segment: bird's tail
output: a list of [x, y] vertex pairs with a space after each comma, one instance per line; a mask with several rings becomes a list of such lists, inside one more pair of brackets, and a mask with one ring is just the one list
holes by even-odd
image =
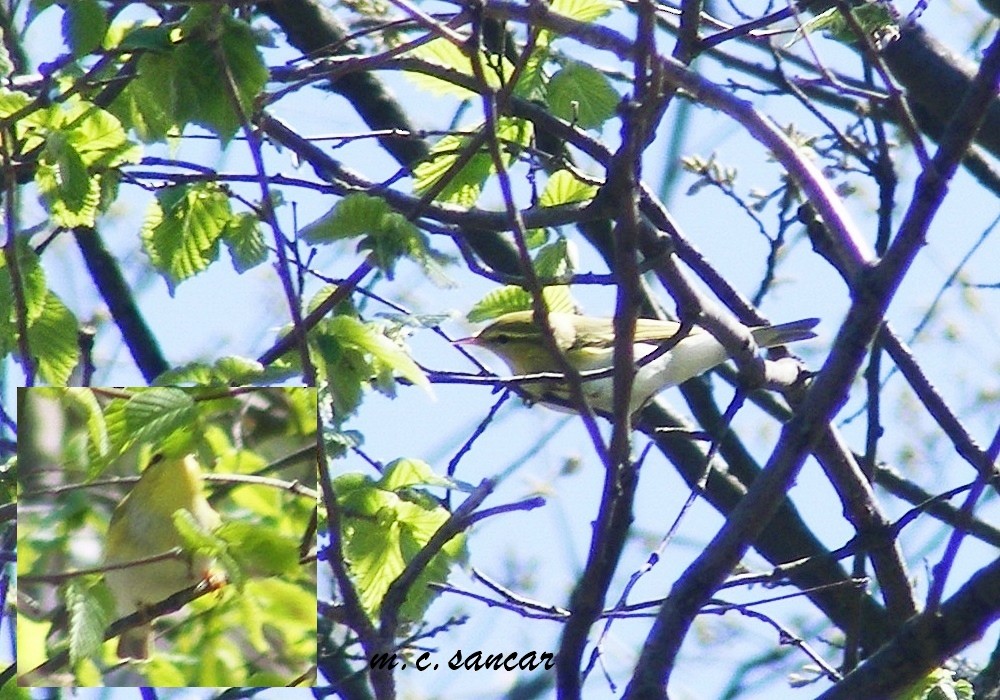
[[752, 334], [757, 345], [763, 348], [767, 348], [816, 337], [816, 333], [811, 330], [819, 323], [819, 318], [809, 318], [770, 326], [754, 328]]

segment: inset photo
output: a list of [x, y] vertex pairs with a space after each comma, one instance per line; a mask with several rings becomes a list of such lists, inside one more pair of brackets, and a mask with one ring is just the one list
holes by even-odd
[[0, 601], [2, 605], [0, 609], [0, 697], [4, 697], [4, 686], [13, 683], [16, 666], [14, 660], [14, 605], [13, 586], [16, 556], [16, 458], [14, 441], [6, 440], [7, 417], [0, 408]]
[[138, 388], [21, 389], [18, 403], [17, 684], [30, 687], [159, 686], [312, 686], [316, 660], [316, 549], [317, 397], [310, 388]]

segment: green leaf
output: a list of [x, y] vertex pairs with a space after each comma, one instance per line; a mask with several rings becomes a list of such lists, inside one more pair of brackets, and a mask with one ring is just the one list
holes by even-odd
[[548, 85], [548, 96], [547, 101], [553, 114], [584, 129], [597, 129], [613, 116], [621, 97], [614, 89], [607, 77], [592, 67], [580, 62], [572, 61], [552, 77]]
[[78, 326], [76, 318], [54, 293], [49, 292], [46, 296], [44, 311], [28, 326], [28, 344], [40, 375], [47, 383], [54, 385], [65, 385], [79, 360], [79, 349], [77, 344]]
[[[451, 173], [452, 168], [472, 145], [475, 138], [474, 134], [481, 130], [481, 125], [470, 134], [457, 134], [445, 136], [437, 142], [426, 159], [414, 168], [414, 189], [419, 195], [433, 188], [444, 176], [450, 178], [436, 198], [440, 201], [452, 202], [464, 206], [473, 206], [478, 199], [486, 179], [495, 172], [494, 163], [484, 142], [457, 173]], [[530, 121], [502, 116], [498, 121], [497, 136], [501, 144], [503, 165], [507, 168], [521, 148], [530, 142], [533, 126]]]
[[165, 658], [157, 658], [157, 654], [143, 664], [143, 676], [151, 686], [160, 687], [182, 687], [190, 684], [190, 680], [184, 675], [178, 665]]
[[5, 43], [0, 42], [0, 75], [12, 75], [15, 70], [15, 66], [11, 58], [10, 53]]
[[526, 246], [530, 251], [543, 245], [549, 240], [550, 234], [548, 229], [544, 228], [535, 228], [526, 231], [525, 242]]
[[384, 219], [387, 215], [394, 213], [383, 198], [360, 193], [356, 193], [344, 197], [325, 214], [300, 230], [299, 237], [308, 243], [317, 244], [355, 237], [385, 228]]
[[430, 393], [430, 383], [426, 376], [411, 358], [403, 347], [375, 330], [374, 328], [348, 316], [338, 316], [330, 320], [330, 330], [338, 336], [342, 343], [353, 346], [369, 354], [376, 365], [383, 364], [404, 378]]
[[[189, 393], [177, 388], [157, 388], [139, 390], [123, 404], [121, 427], [129, 444], [142, 443], [161, 443], [176, 430], [190, 434], [193, 426], [197, 424], [198, 410], [192, 397]], [[110, 413], [106, 410], [105, 415], [109, 423], [109, 427], [113, 425]]]
[[[531, 295], [521, 287], [515, 286], [506, 286], [491, 292], [473, 306], [467, 315], [467, 319], [474, 323], [489, 320], [509, 312], [528, 310], [532, 309]], [[549, 312], [577, 313], [578, 305], [572, 297], [568, 286], [562, 285], [543, 287], [542, 295]]]
[[113, 114], [90, 103], [80, 100], [68, 102], [64, 115], [69, 140], [74, 146], [89, 169], [99, 168], [103, 169], [116, 167], [123, 164], [139, 162], [142, 154], [141, 148], [129, 140], [121, 123]]
[[35, 173], [35, 182], [48, 208], [52, 221], [59, 226], [67, 228], [84, 227], [91, 227], [95, 225], [101, 198], [99, 177], [88, 178], [86, 171], [73, 167], [79, 162], [71, 157], [64, 160], [58, 165], [41, 162]]
[[543, 102], [545, 93], [544, 88], [547, 77], [545, 69], [550, 54], [549, 47], [552, 33], [547, 30], [539, 30], [536, 36], [534, 49], [525, 64], [514, 90], [516, 96], [529, 100]]
[[310, 336], [310, 342], [323, 360], [324, 375], [329, 383], [337, 413], [343, 415], [353, 412], [360, 403], [363, 389], [369, 385], [390, 397], [394, 395], [397, 374], [432, 395], [428, 379], [400, 344], [385, 336], [372, 325], [366, 324], [351, 316], [337, 315], [320, 325]]
[[[4, 118], [22, 110], [32, 102], [32, 98], [26, 93], [18, 91], [12, 91], [4, 87], [0, 87], [0, 118]], [[22, 138], [23, 134], [19, 132], [18, 136]]]
[[[369, 479], [346, 475], [336, 479], [334, 485], [342, 511], [341, 521], [346, 559], [358, 589], [362, 605], [372, 618], [378, 616], [387, 589], [413, 558], [448, 518], [450, 514], [436, 500], [412, 489], [399, 493]], [[438, 594], [427, 584], [445, 581], [452, 565], [465, 558], [464, 534], [450, 540], [423, 571], [411, 589], [400, 611], [403, 621], [415, 621], [421, 619], [423, 613]]]
[[[451, 42], [443, 38], [438, 38], [426, 43], [411, 50], [406, 55], [456, 72], [469, 77], [474, 76], [470, 60], [460, 49]], [[407, 71], [406, 75], [417, 86], [435, 94], [444, 95], [452, 95], [461, 99], [470, 99], [475, 93], [457, 84], [417, 71]]]
[[396, 262], [403, 257], [418, 263], [433, 281], [440, 281], [443, 277], [442, 264], [449, 259], [431, 248], [427, 236], [401, 214], [393, 210], [383, 198], [356, 192], [344, 198], [321, 217], [301, 230], [300, 237], [307, 242], [316, 244], [356, 237], [363, 237], [357, 249], [371, 251], [379, 267], [392, 280]]
[[55, 133], [49, 137], [35, 176], [35, 182], [47, 205], [55, 223], [62, 227], [93, 226], [96, 220], [100, 198], [100, 192], [97, 177], [91, 178], [81, 156], [68, 142], [63, 134]]
[[932, 671], [919, 681], [902, 692], [894, 696], [892, 700], [974, 700], [974, 688], [970, 682], [963, 680], [955, 680], [953, 672], [943, 668], [939, 668]]
[[94, 655], [102, 645], [104, 631], [113, 619], [111, 615], [110, 595], [105, 589], [103, 600], [100, 590], [105, 587], [96, 584], [96, 577], [73, 578], [67, 586], [65, 597], [69, 623], [68, 635], [71, 664]]
[[244, 114], [249, 115], [253, 112], [255, 100], [267, 81], [268, 71], [258, 50], [253, 32], [247, 24], [227, 15], [217, 14], [214, 8], [198, 8], [190, 11], [181, 28], [183, 39], [175, 48], [174, 87], [177, 91], [176, 114], [182, 120], [201, 125], [217, 134], [224, 143], [229, 141], [240, 126], [240, 119], [232, 104], [233, 88]]
[[[857, 43], [858, 37], [838, 8], [831, 8], [802, 23], [786, 46], [791, 46], [808, 34], [820, 31], [833, 40], [846, 44]], [[867, 35], [876, 36], [895, 26], [896, 22], [889, 9], [877, 3], [866, 3], [851, 9], [852, 13]]]
[[100, 46], [108, 27], [108, 21], [103, 9], [97, 0], [73, 0], [66, 4], [62, 22], [62, 31], [64, 39], [75, 57], [82, 57], [92, 52]]
[[128, 83], [111, 108], [121, 121], [130, 126], [141, 140], [147, 143], [164, 140], [169, 134], [178, 133], [185, 126], [178, 115], [176, 79], [176, 63], [172, 54], [146, 53], [139, 58], [136, 78]]
[[[16, 237], [15, 242], [16, 259], [21, 286], [26, 323], [29, 327], [45, 310], [48, 302], [48, 289], [43, 268], [26, 237]], [[0, 350], [4, 355], [14, 347], [18, 325], [17, 320], [18, 310], [11, 281], [7, 248], [0, 257]]]
[[401, 458], [393, 461], [386, 468], [382, 477], [378, 482], [380, 487], [393, 491], [399, 491], [417, 486], [436, 486], [448, 488], [456, 488], [457, 483], [453, 480], [440, 476], [434, 472], [431, 466], [422, 460], [416, 459]]
[[448, 135], [441, 138], [432, 148], [427, 158], [416, 166], [413, 172], [415, 193], [424, 194], [445, 177], [451, 178], [436, 197], [440, 201], [451, 202], [467, 207], [473, 206], [478, 199], [484, 182], [493, 170], [490, 156], [481, 149], [464, 163], [462, 168], [456, 172], [452, 171], [459, 159], [470, 146], [471, 137], [463, 135]]
[[[291, 643], [308, 644], [303, 638], [312, 638], [312, 649], [315, 650], [315, 633], [317, 617], [315, 589], [309, 590], [294, 582], [277, 577], [271, 577], [262, 579], [253, 579], [247, 584], [248, 597], [252, 599], [259, 610], [267, 610], [271, 615], [271, 619], [261, 621], [267, 625], [269, 634], [263, 641], [262, 650], [269, 650], [273, 648], [272, 635], [276, 631]], [[287, 684], [287, 678], [283, 678], [279, 684]]]
[[272, 528], [240, 521], [231, 520], [224, 523], [216, 534], [228, 543], [230, 555], [236, 560], [243, 569], [252, 575], [275, 576], [290, 572], [299, 566], [298, 543], [275, 532]]
[[197, 386], [227, 386], [248, 384], [260, 379], [264, 375], [265, 369], [257, 360], [236, 356], [224, 356], [211, 363], [194, 362], [166, 371], [155, 379], [155, 385], [164, 386], [190, 385]]
[[539, 198], [539, 206], [548, 207], [590, 201], [595, 197], [599, 189], [597, 186], [580, 180], [573, 172], [564, 169], [554, 173], [549, 177], [544, 190]]
[[33, 148], [44, 143], [35, 180], [55, 222], [64, 227], [93, 226], [102, 201], [101, 179], [104, 172], [125, 163], [137, 162], [141, 154], [137, 146], [129, 141], [119, 120], [108, 112], [74, 96], [68, 101], [28, 115], [18, 123], [18, 130], [24, 141], [24, 148]]
[[116, 40], [112, 45], [116, 48], [124, 50], [141, 50], [149, 52], [164, 52], [170, 50], [172, 43], [170, 36], [171, 28], [163, 25], [131, 22], [112, 25], [110, 33]]
[[240, 590], [245, 583], [246, 577], [241, 566], [232, 557], [228, 549], [227, 543], [218, 532], [219, 528], [211, 531], [202, 526], [195, 518], [192, 513], [185, 509], [179, 509], [172, 514], [174, 525], [183, 541], [185, 551], [196, 552], [215, 559], [218, 566], [225, 570], [227, 580]]
[[330, 459], [337, 459], [346, 456], [349, 450], [364, 444], [364, 437], [361, 432], [354, 430], [340, 430], [333, 428], [324, 428], [323, 437], [326, 449], [326, 453]]
[[[474, 80], [474, 73], [471, 61], [462, 49], [447, 39], [439, 38], [414, 48], [404, 55], [409, 58], [415, 58], [459, 74], [457, 79], [463, 76]], [[432, 93], [440, 95], [450, 95], [463, 100], [471, 98], [475, 93], [457, 83], [416, 70], [406, 71], [407, 77], [417, 86]], [[513, 71], [514, 65], [504, 57], [485, 53], [480, 54], [487, 85], [497, 89], [507, 82]]]
[[[78, 326], [75, 318], [56, 295], [48, 290], [44, 273], [26, 238], [17, 238], [15, 242], [27, 334], [27, 345], [39, 375], [48, 383], [58, 385], [66, 383], [78, 360], [77, 332]], [[18, 306], [13, 292], [6, 249], [0, 259], [0, 310], [6, 309], [6, 318], [0, 315], [0, 358], [13, 351], [20, 357]]]
[[106, 422], [101, 406], [93, 392], [87, 388], [67, 388], [60, 391], [60, 397], [64, 404], [77, 415], [82, 415], [86, 424], [89, 443], [98, 455], [105, 456], [111, 448]]
[[119, 187], [121, 180], [121, 172], [117, 170], [109, 170], [99, 177], [98, 181], [100, 193], [99, 191], [98, 211], [103, 212], [107, 212], [117, 199], [119, 194]]
[[144, 247], [153, 265], [163, 276], [172, 295], [179, 283], [206, 269], [218, 256], [219, 241], [230, 223], [232, 216], [228, 197], [217, 184], [211, 183], [200, 183], [193, 185], [167, 188], [159, 192], [141, 232]]
[[229, 251], [233, 266], [238, 273], [242, 273], [265, 262], [268, 256], [268, 250], [263, 237], [258, 218], [248, 212], [243, 212], [233, 216], [228, 222], [222, 234], [222, 238]]
[[257, 47], [254, 33], [245, 23], [208, 7], [197, 7], [186, 15], [184, 22], [178, 28], [140, 27], [125, 36], [123, 46], [153, 49], [140, 56], [136, 78], [127, 86], [114, 104], [114, 111], [146, 142], [161, 140], [174, 133], [180, 133], [188, 123], [201, 125], [218, 135], [223, 142], [228, 142], [241, 125], [240, 116], [234, 108], [234, 98], [246, 116], [253, 114], [255, 100], [267, 81], [267, 71]]
[[552, 243], [541, 248], [535, 256], [534, 265], [538, 275], [543, 278], [556, 278], [572, 276], [576, 268], [578, 255], [575, 244], [563, 237], [559, 237]]
[[612, 11], [621, 7], [621, 3], [614, 0], [553, 0], [549, 9], [553, 12], [572, 18], [581, 22], [592, 22], [608, 14]]

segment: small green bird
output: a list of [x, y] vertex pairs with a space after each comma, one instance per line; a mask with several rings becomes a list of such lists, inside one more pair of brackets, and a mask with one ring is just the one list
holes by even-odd
[[[186, 509], [203, 529], [212, 530], [220, 525], [220, 517], [203, 495], [201, 466], [193, 454], [177, 458], [154, 457], [132, 490], [115, 509], [107, 533], [104, 557], [104, 564], [119, 564], [151, 557], [183, 546], [184, 542], [174, 524], [173, 515], [177, 510]], [[119, 617], [126, 616], [164, 599], [209, 577], [213, 561], [201, 554], [189, 557], [168, 559], [106, 571], [105, 579], [115, 598]], [[117, 651], [119, 658], [148, 659], [151, 625], [147, 624], [126, 631], [120, 636]]]
[[[630, 411], [633, 415], [647, 404], [657, 393], [701, 374], [726, 361], [729, 357], [723, 345], [704, 329], [696, 326], [670, 350], [646, 363], [641, 361], [676, 335], [681, 326], [678, 322], [639, 318], [636, 323], [633, 352], [638, 366], [632, 390]], [[541, 330], [534, 321], [532, 311], [517, 311], [500, 316], [475, 336], [456, 342], [487, 349], [503, 359], [514, 374], [519, 376], [543, 373], [561, 373], [560, 368], [545, 345]], [[553, 312], [548, 315], [556, 344], [569, 362], [582, 374], [612, 368], [614, 349], [613, 319]], [[819, 319], [804, 319], [784, 324], [751, 328], [750, 332], [758, 346], [766, 348], [815, 337], [812, 329]], [[592, 408], [606, 414], [612, 414], [613, 394], [613, 377], [609, 374], [591, 379], [583, 378], [582, 390]], [[571, 394], [565, 380], [554, 379], [537, 382], [525, 382], [519, 387], [533, 399], [560, 410], [567, 410], [564, 406], [546, 401], [547, 397], [568, 400]]]

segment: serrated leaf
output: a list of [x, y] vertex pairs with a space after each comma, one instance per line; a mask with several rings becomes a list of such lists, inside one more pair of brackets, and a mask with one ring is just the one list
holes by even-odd
[[[176, 431], [186, 428], [190, 431], [191, 427], [196, 424], [198, 413], [193, 398], [189, 393], [177, 388], [156, 387], [138, 391], [122, 405], [122, 428], [130, 438], [130, 443], [143, 442], [159, 443], [167, 436]], [[107, 409], [105, 415], [111, 427], [111, 418]]]
[[222, 234], [223, 240], [229, 251], [233, 266], [238, 273], [242, 273], [265, 262], [268, 256], [268, 250], [257, 217], [247, 212], [242, 212], [230, 218]]
[[534, 266], [539, 277], [547, 279], [554, 278], [567, 277], [573, 274], [576, 268], [577, 254], [575, 247], [569, 240], [563, 237], [559, 237], [554, 242], [539, 249], [534, 260]]
[[386, 468], [382, 477], [378, 482], [379, 486], [388, 490], [394, 491], [421, 486], [436, 486], [448, 488], [454, 487], [455, 483], [451, 480], [436, 474], [429, 464], [419, 459], [402, 458], [393, 461]]
[[22, 110], [32, 102], [32, 98], [27, 93], [19, 91], [13, 91], [6, 88], [0, 88], [0, 118], [4, 118]]
[[131, 127], [143, 142], [152, 142], [163, 140], [170, 134], [182, 130], [184, 123], [177, 114], [176, 64], [172, 53], [160, 53], [146, 52], [139, 59], [136, 78], [129, 82], [112, 105], [112, 110], [123, 122]]
[[426, 192], [436, 185], [442, 178], [449, 177], [448, 181], [437, 196], [440, 201], [451, 202], [470, 208], [478, 199], [483, 183], [492, 171], [492, 166], [489, 155], [482, 151], [475, 153], [456, 173], [452, 171], [459, 159], [470, 146], [470, 136], [448, 135], [440, 139], [432, 148], [428, 157], [414, 168], [414, 191], [419, 194]]
[[552, 34], [549, 30], [539, 30], [536, 35], [534, 49], [525, 63], [514, 89], [514, 94], [522, 99], [544, 101], [544, 85], [547, 78], [545, 68], [550, 55], [549, 48], [551, 42]]
[[[506, 286], [489, 293], [474, 305], [467, 315], [469, 321], [475, 323], [490, 320], [508, 312], [529, 310], [533, 308], [530, 294], [522, 288], [517, 286]], [[569, 287], [564, 285], [555, 285], [542, 288], [542, 295], [549, 312], [577, 313], [579, 306], [572, 297]]]
[[0, 75], [12, 75], [15, 70], [15, 65], [11, 58], [10, 53], [5, 43], [0, 42]]
[[77, 150], [88, 168], [111, 168], [128, 163], [138, 163], [141, 157], [141, 148], [129, 140], [121, 123], [113, 114], [90, 103], [78, 100], [69, 102], [64, 117], [67, 124], [73, 126], [67, 132], [69, 140]]
[[214, 364], [220, 378], [228, 383], [245, 384], [252, 378], [261, 376], [265, 368], [258, 360], [232, 355], [218, 358]]
[[34, 178], [55, 222], [65, 227], [93, 226], [102, 201], [101, 173], [125, 163], [138, 161], [141, 154], [137, 146], [128, 140], [120, 122], [110, 113], [74, 96], [65, 102], [34, 113], [19, 121], [18, 127], [27, 148], [45, 142]]
[[172, 294], [177, 284], [206, 269], [218, 256], [219, 241], [231, 220], [232, 215], [228, 198], [217, 185], [209, 182], [194, 185], [167, 188], [157, 193], [157, 201], [153, 204], [141, 233], [144, 248], [152, 263], [165, 279]]
[[539, 206], [548, 207], [590, 201], [595, 197], [599, 188], [595, 185], [582, 181], [570, 171], [565, 169], [555, 172], [550, 176], [542, 193], [539, 198]]
[[169, 50], [173, 43], [170, 37], [171, 28], [160, 24], [130, 22], [113, 25], [110, 34], [121, 37], [111, 45], [123, 50], [141, 50], [149, 52], [163, 52]]
[[592, 67], [580, 62], [574, 61], [569, 63], [552, 77], [548, 85], [547, 101], [553, 114], [584, 129], [597, 129], [614, 115], [621, 97], [614, 89], [606, 76]]
[[419, 264], [432, 281], [445, 280], [441, 266], [450, 259], [431, 248], [427, 236], [401, 214], [392, 209], [383, 198], [356, 192], [345, 197], [320, 218], [303, 228], [299, 234], [302, 239], [310, 243], [322, 243], [356, 237], [363, 237], [358, 246], [359, 251], [371, 251], [376, 262], [389, 279], [393, 278], [396, 262], [404, 257]]
[[[44, 312], [48, 298], [48, 289], [43, 269], [37, 256], [31, 247], [26, 237], [16, 237], [14, 243], [24, 309], [28, 326]], [[16, 336], [18, 307], [15, 303], [6, 248], [0, 258], [0, 320], [5, 321], [0, 324], [0, 348], [6, 347], [8, 352]]]
[[38, 168], [35, 174], [35, 182], [47, 205], [53, 219], [58, 225], [69, 228], [94, 225], [100, 200], [100, 193], [97, 176], [91, 178], [81, 156], [68, 142], [64, 134], [56, 133], [49, 136]]
[[103, 9], [97, 0], [74, 0], [65, 5], [62, 21], [62, 31], [65, 42], [70, 48], [74, 56], [81, 57], [90, 53], [100, 46], [108, 27], [108, 21]]
[[[471, 63], [468, 57], [453, 43], [442, 38], [437, 38], [406, 53], [407, 56], [428, 62], [470, 77], [473, 75]], [[457, 84], [417, 71], [407, 71], [406, 75], [415, 85], [432, 93], [442, 95], [452, 95], [461, 99], [471, 98], [475, 93]]]
[[[790, 47], [808, 34], [820, 31], [833, 40], [846, 44], [856, 44], [859, 38], [838, 8], [831, 8], [806, 20], [797, 28], [791, 40], [786, 44], [785, 48]], [[888, 28], [895, 26], [896, 22], [889, 10], [878, 3], [866, 3], [851, 9], [852, 13], [866, 34], [872, 36], [883, 32]]]
[[[356, 583], [362, 605], [372, 618], [377, 616], [388, 588], [405, 567], [449, 517], [449, 512], [430, 498], [412, 500], [377, 485], [367, 479], [341, 480], [336, 481], [339, 504], [344, 515], [341, 521], [344, 538], [346, 560], [350, 563], [350, 572]], [[417, 621], [438, 594], [428, 586], [429, 581], [445, 581], [451, 566], [465, 557], [464, 535], [451, 540], [432, 560], [412, 587], [401, 609], [401, 618], [407, 621]]]
[[110, 439], [103, 411], [94, 393], [90, 389], [69, 387], [63, 390], [61, 397], [63, 402], [74, 412], [82, 414], [87, 428], [88, 444], [100, 457], [107, 455], [111, 447]]
[[69, 648], [71, 663], [75, 663], [96, 653], [103, 642], [103, 634], [111, 619], [108, 608], [97, 595], [93, 581], [84, 579], [72, 579], [66, 588], [66, 605], [69, 618]]
[[191, 385], [198, 386], [226, 386], [248, 384], [260, 379], [266, 370], [257, 360], [235, 356], [224, 356], [210, 363], [195, 362], [169, 370], [156, 378], [155, 384], [161, 386]]
[[614, 0], [553, 0], [550, 6], [550, 11], [569, 17], [581, 22], [592, 22], [608, 14], [612, 11], [621, 7], [621, 3]]
[[72, 313], [54, 293], [49, 292], [46, 297], [44, 311], [28, 326], [28, 343], [40, 376], [48, 383], [54, 385], [65, 385], [79, 360], [79, 348], [77, 344], [78, 330], [78, 322]]
[[[459, 160], [473, 144], [474, 134], [480, 130], [481, 126], [474, 129], [472, 134], [448, 135], [439, 140], [425, 160], [417, 165], [414, 171], [414, 190], [419, 194], [427, 192], [445, 177], [450, 178], [435, 199], [442, 201], [451, 202], [464, 206], [473, 206], [478, 199], [486, 179], [495, 172], [494, 164], [485, 144], [481, 145], [456, 173], [451, 172]], [[502, 162], [506, 168], [519, 151], [518, 147], [527, 145], [530, 141], [533, 129], [531, 122], [517, 118], [503, 117], [498, 120], [497, 135], [502, 147]]]
[[378, 331], [374, 326], [368, 325], [351, 316], [337, 315], [320, 325], [310, 336], [310, 342], [323, 360], [322, 368], [332, 396], [336, 413], [341, 416], [351, 414], [360, 403], [364, 388], [370, 386], [389, 396], [394, 396], [397, 375], [404, 377], [433, 396], [427, 378], [406, 352], [404, 348]]
[[[461, 48], [445, 38], [438, 38], [410, 50], [405, 55], [443, 68], [473, 79], [474, 73], [470, 59]], [[416, 86], [438, 95], [449, 95], [462, 99], [468, 99], [476, 93], [454, 82], [415, 70], [406, 71], [407, 76]], [[489, 86], [495, 88], [501, 87], [513, 73], [513, 64], [504, 57], [495, 55], [484, 55], [479, 59], [483, 61], [485, 80]]]
[[265, 85], [268, 75], [267, 69], [257, 48], [254, 35], [247, 24], [225, 15], [217, 15], [213, 8], [197, 8], [188, 14], [182, 26], [183, 41], [176, 45], [174, 58], [176, 75], [185, 77], [174, 82], [177, 92], [176, 115], [186, 121], [201, 125], [217, 134], [224, 143], [228, 142], [240, 126], [240, 118], [234, 110], [231, 95], [233, 88], [245, 115], [253, 112], [253, 102]]
[[370, 355], [376, 363], [383, 363], [401, 376], [430, 393], [430, 383], [426, 376], [402, 347], [377, 331], [372, 327], [364, 324], [356, 319], [346, 316], [338, 316], [330, 320], [329, 330], [336, 336], [341, 343], [358, 349]]
[[383, 220], [387, 215], [395, 213], [382, 198], [360, 193], [356, 193], [344, 197], [325, 214], [315, 221], [301, 229], [298, 237], [309, 243], [324, 243], [358, 236], [381, 230], [384, 226]]
[[98, 175], [86, 178], [82, 182], [84, 189], [78, 189], [79, 182], [69, 183], [60, 179], [60, 174], [55, 166], [41, 162], [35, 173], [35, 182], [45, 202], [52, 221], [59, 226], [66, 228], [91, 227], [95, 226], [101, 199], [101, 193]]
[[217, 532], [217, 536], [228, 543], [230, 555], [238, 562], [243, 569], [254, 575], [269, 576], [276, 576], [292, 571], [299, 566], [298, 543], [275, 532], [270, 528], [245, 522], [231, 520], [223, 524]]

